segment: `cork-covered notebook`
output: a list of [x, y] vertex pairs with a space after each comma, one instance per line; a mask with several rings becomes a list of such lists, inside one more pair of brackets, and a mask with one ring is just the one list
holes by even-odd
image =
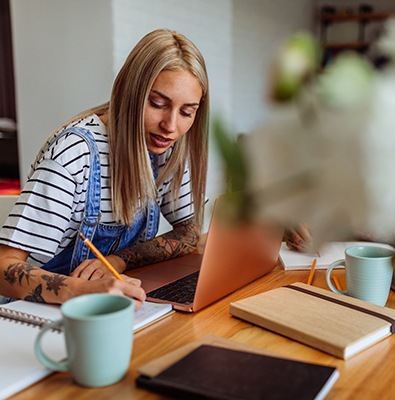
[[230, 314], [239, 318], [343, 359], [347, 359], [392, 334], [395, 329], [395, 310], [379, 306], [360, 300], [302, 283], [296, 283], [250, 297], [230, 304]]

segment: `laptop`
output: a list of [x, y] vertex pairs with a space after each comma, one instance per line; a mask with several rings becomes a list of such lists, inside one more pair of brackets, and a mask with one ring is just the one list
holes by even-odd
[[277, 263], [284, 230], [277, 222], [269, 222], [253, 225], [244, 223], [232, 224], [224, 219], [221, 210], [226, 199], [224, 194], [216, 199], [204, 249], [203, 254], [194, 253], [167, 261], [147, 271], [134, 275], [134, 277], [140, 279], [147, 296], [147, 301], [172, 304], [173, 309], [188, 312], [195, 312], [271, 271]]

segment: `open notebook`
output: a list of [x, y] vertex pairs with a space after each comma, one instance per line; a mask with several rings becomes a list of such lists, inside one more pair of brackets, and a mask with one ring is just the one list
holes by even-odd
[[394, 250], [392, 246], [386, 244], [373, 242], [328, 242], [323, 244], [319, 250], [319, 253], [304, 253], [291, 250], [287, 247], [285, 242], [283, 242], [280, 251], [280, 260], [285, 270], [303, 270], [310, 269], [314, 260], [317, 259], [316, 269], [327, 269], [332, 263], [345, 257], [345, 250], [350, 247], [357, 246], [375, 246], [382, 247]]
[[[38, 326], [61, 318], [60, 306], [40, 304], [24, 301], [16, 301], [0, 307], [0, 400], [5, 399], [52, 373], [52, 371], [43, 366], [36, 357], [34, 351], [34, 344], [39, 331]], [[145, 302], [142, 308], [135, 313], [134, 331], [141, 329], [171, 312], [171, 306], [162, 304]], [[42, 343], [44, 352], [57, 361], [64, 359], [66, 355], [64, 337], [61, 333], [51, 331], [46, 333]], [[19, 312], [4, 317], [6, 310], [14, 310]]]
[[134, 276], [142, 281], [142, 286], [147, 293], [147, 300], [155, 302], [171, 303], [174, 309], [190, 312], [195, 312], [269, 272], [274, 268], [277, 262], [284, 229], [274, 222], [261, 223], [256, 225], [250, 224], [235, 224], [225, 222], [220, 210], [226, 200], [225, 196], [220, 196], [216, 200], [203, 255], [194, 253], [168, 261], [150, 270], [138, 274]]

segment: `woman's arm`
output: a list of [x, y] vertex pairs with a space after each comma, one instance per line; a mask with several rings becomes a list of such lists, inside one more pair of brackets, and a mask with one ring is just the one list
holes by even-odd
[[105, 292], [133, 297], [136, 301], [136, 310], [140, 307], [145, 298], [145, 294], [142, 288], [139, 280], [124, 276], [126, 283], [111, 277], [106, 279], [89, 282], [85, 280], [49, 272], [25, 262], [30, 254], [28, 252], [3, 245], [0, 248], [0, 293], [2, 296], [42, 303], [51, 303], [58, 304], [76, 296], [89, 293]]
[[191, 218], [174, 226], [173, 230], [169, 232], [145, 242], [119, 252], [114, 254], [121, 258], [125, 264], [125, 270], [128, 270], [163, 261], [181, 256], [186, 255], [196, 250], [200, 240], [200, 233], [196, 227], [195, 219]]
[[[201, 234], [196, 225], [194, 217], [173, 226], [173, 230], [150, 240], [120, 251], [106, 257], [118, 272], [122, 272], [155, 263], [160, 262], [180, 256], [189, 254], [197, 248], [199, 243]], [[87, 279], [97, 279], [101, 278], [109, 273], [103, 264], [97, 259], [86, 260], [79, 265], [71, 275]]]

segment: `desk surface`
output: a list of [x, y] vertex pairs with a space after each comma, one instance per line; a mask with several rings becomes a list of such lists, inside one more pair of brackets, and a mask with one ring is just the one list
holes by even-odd
[[[200, 311], [194, 314], [177, 312], [135, 334], [132, 359], [127, 376], [117, 384], [105, 388], [95, 389], [82, 388], [74, 384], [69, 373], [56, 373], [9, 399], [16, 400], [42, 399], [51, 400], [71, 399], [75, 400], [84, 399], [106, 400], [110, 398], [129, 399], [156, 399], [165, 398], [136, 387], [135, 382], [138, 367], [181, 346], [210, 333], [239, 342], [255, 346], [303, 361], [339, 367], [340, 376], [326, 399], [370, 399], [375, 400], [380, 399], [393, 398], [395, 391], [395, 338], [389, 337], [350, 359], [345, 361], [232, 317], [229, 313], [229, 303], [234, 301], [294, 282], [307, 282], [309, 271], [286, 271], [278, 264], [272, 272], [242, 288]], [[313, 285], [328, 289], [325, 280], [325, 271], [319, 270], [314, 273]], [[344, 270], [336, 270], [332, 272], [337, 276], [342, 287], [346, 287]], [[392, 290], [386, 306], [395, 308], [395, 294]]]

